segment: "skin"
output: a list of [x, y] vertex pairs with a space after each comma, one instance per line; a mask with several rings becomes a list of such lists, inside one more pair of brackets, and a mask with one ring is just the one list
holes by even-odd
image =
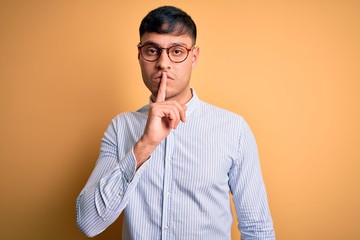
[[[146, 126], [143, 134], [134, 147], [134, 152], [137, 164], [136, 168], [138, 168], [149, 158], [151, 154], [164, 138], [168, 136], [171, 131], [177, 127], [180, 122], [186, 122], [186, 104], [192, 97], [190, 86], [190, 82], [191, 74], [197, 63], [199, 54], [199, 48], [195, 47], [189, 54], [186, 60], [181, 63], [173, 63], [168, 57], [166, 51], [163, 51], [159, 59], [154, 62], [145, 61], [138, 52], [138, 58], [144, 83], [151, 93], [151, 98], [153, 102], [150, 106]], [[176, 36], [169, 34], [145, 33], [141, 38], [141, 43], [144, 44], [149, 42], [154, 43], [161, 47], [166, 48], [176, 44], [184, 45], [188, 48], [192, 48], [192, 39], [187, 35]]]

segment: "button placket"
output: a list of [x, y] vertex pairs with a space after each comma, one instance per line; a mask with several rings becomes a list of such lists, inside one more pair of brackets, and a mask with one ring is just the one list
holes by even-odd
[[162, 225], [162, 239], [168, 239], [169, 237], [169, 231], [171, 227], [171, 222], [170, 224], [171, 215], [170, 217], [171, 211], [171, 194], [172, 172], [172, 159], [173, 145], [174, 147], [173, 140], [173, 134], [171, 133], [166, 139], [165, 153], [164, 162], [164, 177], [163, 194]]

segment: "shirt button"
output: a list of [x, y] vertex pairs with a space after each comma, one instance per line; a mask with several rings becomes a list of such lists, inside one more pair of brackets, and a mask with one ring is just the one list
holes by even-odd
[[167, 193], [166, 191], [166, 196], [169, 196], [170, 194], [169, 190]]
[[168, 155], [166, 159], [169, 161], [171, 160], [171, 157], [169, 156]]
[[168, 226], [164, 226], [164, 231], [166, 231], [170, 228]]
[[122, 192], [121, 190], [119, 193], [119, 196], [123, 196], [124, 194], [123, 190]]

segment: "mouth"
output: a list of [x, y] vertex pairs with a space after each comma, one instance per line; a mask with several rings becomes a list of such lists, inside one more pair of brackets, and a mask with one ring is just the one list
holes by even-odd
[[[154, 79], [153, 77], [154, 81], [160, 82], [158, 81], [160, 81], [162, 77], [162, 73], [155, 75]], [[168, 81], [169, 80], [174, 80], [174, 78], [170, 75], [168, 74], [170, 73], [166, 73]]]

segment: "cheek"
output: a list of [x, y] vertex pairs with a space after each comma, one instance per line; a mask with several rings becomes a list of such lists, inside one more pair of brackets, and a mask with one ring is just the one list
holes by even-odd
[[191, 74], [192, 68], [192, 64], [190, 63], [192, 62], [188, 63], [185, 65], [180, 69], [178, 69], [178, 73], [182, 73], [181, 74], [179, 77], [183, 79], [181, 80], [188, 80], [188, 79]]
[[146, 64], [144, 64], [140, 63], [141, 73], [142, 71], [142, 76], [146, 78], [150, 78], [149, 77], [151, 73], [150, 69], [152, 69]]

